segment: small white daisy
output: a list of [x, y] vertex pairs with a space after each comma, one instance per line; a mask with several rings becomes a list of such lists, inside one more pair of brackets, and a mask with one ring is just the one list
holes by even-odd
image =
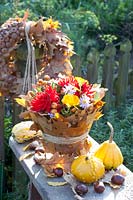
[[83, 94], [80, 98], [80, 107], [84, 109], [89, 108], [91, 104], [90, 97], [89, 97], [84, 94], [84, 96]]

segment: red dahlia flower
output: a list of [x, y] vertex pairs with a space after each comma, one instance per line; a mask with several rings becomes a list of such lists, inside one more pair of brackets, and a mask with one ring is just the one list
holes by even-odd
[[94, 91], [91, 91], [93, 85], [91, 83], [90, 85], [86, 82], [84, 83], [83, 84], [81, 88], [81, 94], [85, 94], [89, 97], [91, 98], [94, 94]]
[[58, 85], [62, 87], [69, 85], [69, 84], [78, 88], [79, 89], [80, 88], [79, 85], [78, 81], [72, 76], [68, 77], [66, 77], [61, 79], [60, 81], [59, 79]]
[[31, 104], [31, 110], [37, 112], [50, 112], [51, 108], [51, 104], [54, 102], [58, 103], [59, 101], [59, 97], [55, 89], [54, 90], [51, 86], [47, 86], [44, 92], [38, 92], [33, 100], [32, 99], [30, 106]]

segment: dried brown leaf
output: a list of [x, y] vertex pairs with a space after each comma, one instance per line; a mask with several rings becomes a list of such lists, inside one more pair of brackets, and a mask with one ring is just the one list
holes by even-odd
[[45, 171], [48, 176], [54, 175], [55, 176], [53, 172], [53, 169], [57, 167], [61, 167], [62, 168], [64, 172], [66, 172], [70, 171], [70, 167], [73, 159], [73, 157], [70, 158], [69, 156], [64, 154], [65, 155], [60, 155], [57, 151], [50, 159], [46, 159], [42, 161], [41, 162], [40, 164], [42, 165]]

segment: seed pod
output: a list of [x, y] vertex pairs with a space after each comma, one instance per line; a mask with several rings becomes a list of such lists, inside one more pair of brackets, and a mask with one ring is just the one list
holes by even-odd
[[6, 58], [10, 56], [10, 53], [6, 52], [8, 53], [3, 54], [3, 57]]
[[24, 27], [20, 27], [18, 28], [20, 32], [24, 32]]
[[0, 47], [3, 48], [6, 46], [5, 43], [6, 42], [1, 42]]
[[18, 24], [15, 20], [12, 24], [13, 27], [16, 27], [17, 23]]
[[18, 24], [18, 27], [22, 27], [23, 25], [22, 21], [21, 23], [20, 21]]
[[5, 46], [8, 48], [12, 45], [11, 44], [10, 42], [6, 42]]
[[11, 38], [16, 39], [17, 39], [17, 34], [16, 33], [12, 33], [11, 36]]
[[24, 32], [21, 32], [20, 35], [22, 37], [26, 36], [25, 35]]
[[2, 53], [6, 53], [7, 52], [7, 48], [2, 48], [1, 52], [2, 50]]

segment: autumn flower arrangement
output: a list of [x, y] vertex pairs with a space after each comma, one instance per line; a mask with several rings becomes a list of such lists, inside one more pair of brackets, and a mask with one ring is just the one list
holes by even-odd
[[[27, 118], [28, 117], [32, 119], [39, 127], [43, 132], [47, 139], [51, 142], [65, 144], [69, 144], [75, 143], [86, 138], [86, 134], [91, 127], [94, 120], [98, 119], [102, 116], [101, 109], [105, 103], [102, 100], [105, 94], [106, 89], [102, 88], [97, 84], [89, 84], [89, 82], [83, 78], [71, 76], [60, 76], [55, 79], [51, 79], [47, 76], [47, 80], [39, 80], [37, 84], [33, 86], [33, 90], [28, 92], [26, 96], [21, 96], [21, 99], [16, 99], [18, 103], [26, 107], [27, 111], [21, 114], [21, 117]], [[47, 136], [47, 133], [53, 137], [50, 140]], [[67, 138], [67, 142], [65, 143], [63, 139]], [[69, 143], [69, 138], [71, 138]], [[59, 141], [61, 138], [61, 142]], [[74, 139], [77, 138], [77, 140]]]

